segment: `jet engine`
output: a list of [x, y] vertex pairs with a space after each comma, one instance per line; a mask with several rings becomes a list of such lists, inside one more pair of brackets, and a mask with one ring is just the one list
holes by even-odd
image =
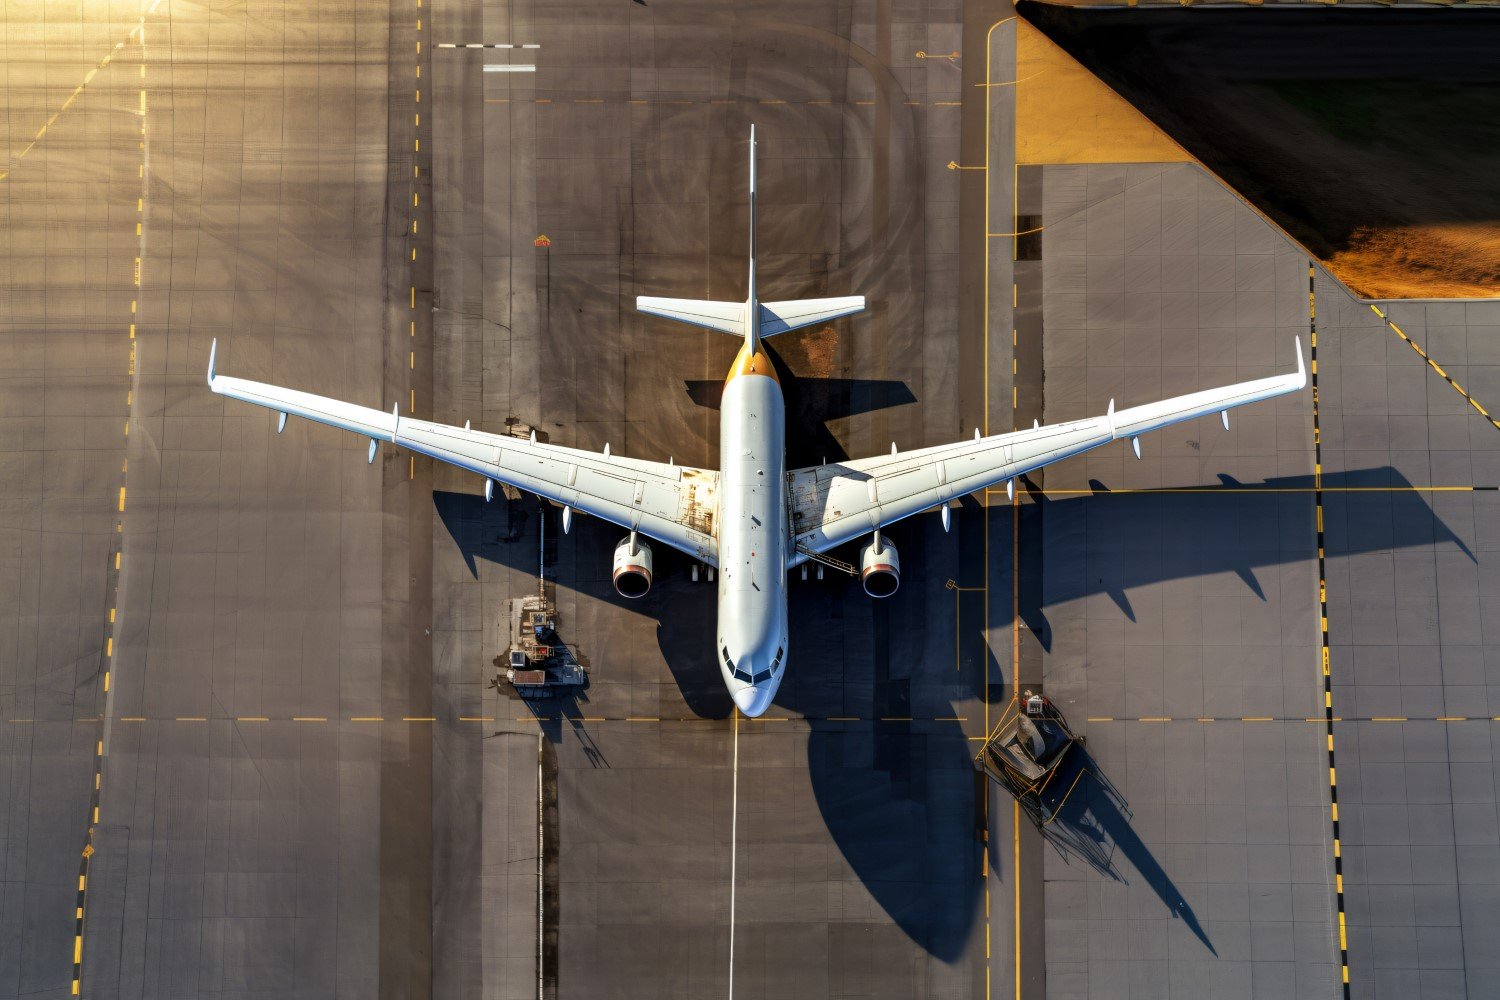
[[898, 590], [900, 579], [900, 568], [899, 557], [895, 546], [876, 532], [872, 541], [861, 549], [860, 560], [860, 577], [863, 588], [869, 596], [877, 598], [889, 597]]
[[613, 556], [613, 583], [620, 596], [633, 599], [645, 596], [651, 588], [653, 577], [653, 557], [650, 545], [633, 533], [618, 543]]

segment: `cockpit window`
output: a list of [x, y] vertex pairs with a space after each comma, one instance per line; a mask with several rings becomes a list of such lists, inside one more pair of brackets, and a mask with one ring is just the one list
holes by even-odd
[[722, 646], [721, 651], [726, 668], [735, 678], [747, 683], [758, 684], [771, 679], [776, 671], [780, 666], [784, 653], [784, 647], [779, 647], [769, 668], [753, 674], [749, 671], [735, 664], [731, 658], [726, 645]]

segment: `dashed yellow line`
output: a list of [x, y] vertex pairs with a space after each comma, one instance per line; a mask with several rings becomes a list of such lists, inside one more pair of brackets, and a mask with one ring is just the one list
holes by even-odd
[[1335, 894], [1339, 932], [1339, 955], [1343, 996], [1347, 1000], [1351, 997], [1346, 921], [1346, 910], [1343, 883], [1341, 837], [1335, 764], [1333, 688], [1331, 677], [1331, 653], [1328, 612], [1326, 558], [1321, 460], [1320, 390], [1318, 368], [1318, 344], [1316, 320], [1315, 263], [1308, 260], [1308, 295], [1313, 436], [1317, 558], [1319, 586], [1318, 593], [1320, 620], [1320, 656], [1324, 695], [1326, 746], [1330, 793], [1330, 816], [1335, 879]]
[[[1278, 723], [1284, 724], [1365, 723], [1385, 724], [1406, 723], [1440, 723], [1447, 724], [1500, 722], [1500, 716], [1439, 715], [1427, 716], [1325, 716], [1209, 716], [1187, 717], [1161, 716], [1087, 716], [1086, 721], [1093, 724], [1136, 723], [1161, 724]], [[166, 722], [204, 723], [218, 721], [257, 723], [367, 723], [388, 721], [385, 716], [349, 716], [342, 719], [321, 715], [259, 716], [165, 716], [121, 715], [115, 721], [126, 723]], [[832, 722], [877, 724], [926, 723], [961, 723], [969, 721], [968, 716], [881, 716], [877, 717], [777, 715], [744, 720], [749, 723], [828, 723]], [[715, 725], [723, 720], [692, 716], [667, 717], [655, 716], [579, 716], [530, 714], [514, 716], [517, 722], [540, 722], [692, 724]], [[443, 717], [428, 715], [402, 715], [398, 721], [415, 724], [439, 723]], [[494, 723], [496, 716], [449, 716], [457, 722]], [[31, 717], [12, 717], [3, 720], [5, 724], [25, 725], [35, 723]], [[91, 717], [77, 720], [83, 722], [101, 720]]]
[[1496, 419], [1437, 363], [1424, 349], [1389, 318], [1388, 314], [1372, 303], [1369, 307], [1372, 311], [1436, 373], [1480, 414], [1496, 428], [1500, 430], [1500, 421]]
[[1191, 723], [1204, 724], [1234, 722], [1257, 724], [1268, 723], [1324, 724], [1329, 722], [1340, 723], [1431, 723], [1500, 722], [1500, 716], [1464, 716], [1460, 715], [1411, 717], [1407, 716], [1320, 716], [1255, 716], [1178, 718], [1163, 716], [1117, 717], [1109, 716], [1088, 716], [1086, 722], [1099, 724], [1120, 723]]
[[35, 147], [64, 112], [80, 97], [99, 71], [109, 66], [115, 57], [125, 46], [127, 42], [137, 38], [140, 28], [139, 23], [129, 34], [126, 40], [117, 42], [101, 60], [88, 70], [83, 79], [70, 93], [57, 110], [53, 112], [34, 134], [32, 138], [16, 157], [10, 160], [0, 172], [0, 181], [6, 180], [18, 165]]
[[[1044, 497], [1164, 494], [1313, 494], [1319, 492], [1315, 487], [1278, 487], [1241, 484], [1237, 486], [1193, 486], [1138, 488], [1045, 489], [1038, 492]], [[1321, 493], [1418, 493], [1471, 492], [1493, 490], [1495, 486], [1463, 484], [1459, 485], [1428, 485], [1323, 487]], [[984, 491], [986, 496], [1004, 494], [1004, 489], [988, 488]]]
[[[87, 889], [92, 857], [94, 853], [93, 834], [100, 821], [104, 759], [103, 724], [110, 707], [115, 632], [118, 627], [117, 601], [123, 564], [123, 543], [116, 543], [112, 556], [111, 596], [106, 614], [100, 690], [105, 700], [98, 717], [94, 719], [102, 728], [96, 743], [87, 830], [81, 852], [75, 909], [75, 927], [71, 995], [81, 995], [83, 946], [88, 910]], [[141, 16], [124, 41], [118, 43], [87, 75], [42, 127], [16, 160], [27, 155], [58, 117], [69, 108], [96, 76], [131, 41], [140, 46], [138, 103], [139, 141], [137, 219], [132, 220], [135, 243], [132, 268], [132, 286], [139, 290], [143, 287], [144, 227], [148, 125], [148, 109], [145, 22], [160, 0], [156, 0]], [[127, 375], [133, 379], [137, 371], [135, 342], [141, 291], [130, 300], [130, 317], [127, 328]], [[123, 516], [127, 507], [128, 456], [122, 460], [116, 506], [115, 532], [118, 539], [123, 537]], [[128, 447], [129, 413], [121, 428], [124, 444]], [[133, 389], [127, 389], [127, 411], [133, 402]], [[0, 181], [9, 176], [15, 160], [0, 175]]]
[[[422, 120], [419, 108], [421, 101], [422, 53], [423, 49], [422, 36], [424, 25], [422, 16], [423, 0], [415, 0], [416, 55], [413, 86], [414, 102], [418, 107], [413, 114], [413, 145], [411, 189], [410, 260], [409, 274], [410, 282], [409, 315], [411, 334], [415, 338], [416, 295], [419, 221], [417, 215], [420, 204], [419, 182], [421, 175], [421, 136]], [[409, 370], [412, 381], [409, 391], [409, 413], [416, 416], [415, 393], [415, 351], [411, 350], [409, 361]], [[408, 470], [409, 481], [415, 480], [415, 455], [409, 455]]]
[[[813, 99], [799, 100], [766, 98], [762, 99], [752, 98], [726, 99], [716, 98], [694, 99], [664, 98], [587, 99], [576, 98], [565, 101], [546, 98], [485, 98], [484, 104], [526, 104], [549, 105], [559, 103], [584, 104], [612, 104], [680, 106], [700, 104], [705, 105], [720, 105], [739, 104], [761, 106], [792, 105], [803, 106], [830, 106], [836, 103], [858, 107], [873, 107], [877, 102], [870, 100], [861, 100], [838, 102], [826, 99]], [[958, 108], [962, 106], [960, 101], [933, 101], [903, 101], [903, 106], [917, 108]]]

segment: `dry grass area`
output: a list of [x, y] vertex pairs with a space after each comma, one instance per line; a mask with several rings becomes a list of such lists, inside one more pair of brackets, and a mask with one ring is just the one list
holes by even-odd
[[1339, 279], [1365, 298], [1480, 298], [1500, 295], [1500, 223], [1479, 223], [1359, 229], [1352, 235], [1350, 248], [1336, 252], [1325, 263]]
[[786, 334], [775, 339], [774, 344], [777, 353], [793, 373], [802, 378], [829, 378], [834, 376], [838, 343], [838, 332], [834, 326], [808, 328]]
[[1020, 164], [1159, 162], [1185, 162], [1193, 157], [1142, 114], [1028, 22], [1017, 21], [1016, 158]]

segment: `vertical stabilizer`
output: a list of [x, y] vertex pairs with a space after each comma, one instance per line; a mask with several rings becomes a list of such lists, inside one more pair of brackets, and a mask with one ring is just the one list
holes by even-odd
[[755, 126], [750, 128], [748, 189], [748, 275], [746, 300], [739, 302], [729, 302], [638, 296], [637, 307], [641, 312], [745, 338], [749, 352], [754, 355], [762, 338], [813, 325], [821, 325], [865, 309], [865, 299], [859, 295], [762, 303], [758, 300], [756, 274], [756, 214], [757, 182]]
[[747, 317], [751, 321], [746, 324], [745, 334], [749, 348], [753, 353], [758, 343], [758, 324], [755, 320], [757, 307], [756, 282], [756, 247], [755, 242], [756, 220], [756, 187], [757, 189], [755, 127], [752, 122], [750, 129], [749, 156], [748, 266], [747, 299]]

